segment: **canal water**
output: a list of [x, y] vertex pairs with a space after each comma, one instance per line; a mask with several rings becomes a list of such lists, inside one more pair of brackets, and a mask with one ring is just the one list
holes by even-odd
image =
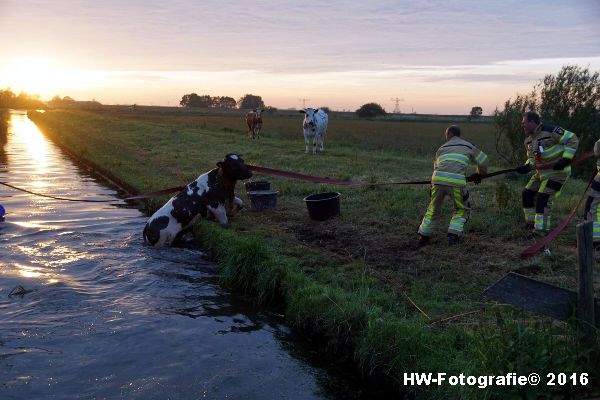
[[[0, 202], [6, 210], [5, 221], [0, 223], [0, 399], [253, 399], [324, 399], [359, 398], [358, 390], [348, 379], [323, 369], [282, 323], [281, 317], [267, 310], [252, 306], [252, 301], [232, 294], [218, 284], [218, 267], [204, 260], [200, 251], [185, 249], [155, 249], [144, 245], [141, 234], [146, 218], [139, 210], [102, 203], [70, 202], [35, 196], [0, 185]], [[88, 175], [71, 162], [58, 148], [46, 140], [24, 113], [12, 112], [7, 132], [0, 132], [0, 180], [34, 192], [71, 198], [118, 201], [119, 193]]]

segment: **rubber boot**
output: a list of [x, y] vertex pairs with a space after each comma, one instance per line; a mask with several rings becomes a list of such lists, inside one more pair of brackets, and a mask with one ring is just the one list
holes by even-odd
[[600, 261], [600, 242], [593, 242], [594, 256], [593, 255], [594, 260]]
[[454, 246], [460, 243], [460, 238], [458, 235], [449, 233], [448, 236], [448, 245], [450, 246]]
[[428, 236], [423, 235], [419, 234], [419, 236], [417, 244], [417, 248], [420, 248], [428, 244], [430, 237]]

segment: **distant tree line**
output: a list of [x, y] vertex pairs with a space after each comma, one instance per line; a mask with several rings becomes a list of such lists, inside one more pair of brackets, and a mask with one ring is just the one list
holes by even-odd
[[235, 99], [231, 97], [225, 96], [217, 96], [213, 97], [209, 95], [199, 95], [195, 93], [191, 93], [183, 96], [179, 104], [184, 107], [195, 108], [216, 108], [231, 109], [236, 108], [237, 103]]
[[94, 99], [90, 101], [77, 101], [69, 96], [65, 96], [62, 98], [59, 96], [54, 96], [48, 103], [49, 108], [63, 109], [69, 108], [88, 109], [95, 109], [99, 108], [103, 105]]
[[15, 109], [25, 109], [29, 110], [36, 109], [46, 109], [47, 107], [45, 103], [40, 100], [38, 96], [30, 95], [25, 92], [21, 92], [18, 96], [9, 89], [0, 90], [0, 109], [6, 109], [10, 108]]
[[233, 98], [228, 96], [221, 96], [199, 95], [195, 93], [185, 94], [180, 101], [180, 106], [191, 108], [210, 108], [233, 109], [238, 108], [243, 109], [266, 108], [261, 96], [255, 96], [257, 95], [247, 94], [237, 101]]
[[48, 102], [48, 106], [52, 108], [71, 108], [75, 105], [75, 100], [69, 96], [66, 96], [62, 98], [59, 96], [55, 96]]

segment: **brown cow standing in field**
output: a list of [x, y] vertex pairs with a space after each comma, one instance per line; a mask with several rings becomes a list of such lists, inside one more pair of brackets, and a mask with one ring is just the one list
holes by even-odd
[[262, 119], [261, 114], [264, 110], [260, 108], [255, 109], [250, 111], [246, 114], [246, 121], [248, 128], [247, 135], [253, 139], [259, 139], [259, 134], [262, 127]]

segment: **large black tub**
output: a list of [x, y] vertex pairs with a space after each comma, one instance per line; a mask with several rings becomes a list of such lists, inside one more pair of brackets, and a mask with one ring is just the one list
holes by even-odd
[[314, 194], [304, 198], [310, 218], [314, 220], [321, 221], [331, 218], [340, 214], [340, 198], [341, 194], [338, 192], [325, 192], [323, 193]]

